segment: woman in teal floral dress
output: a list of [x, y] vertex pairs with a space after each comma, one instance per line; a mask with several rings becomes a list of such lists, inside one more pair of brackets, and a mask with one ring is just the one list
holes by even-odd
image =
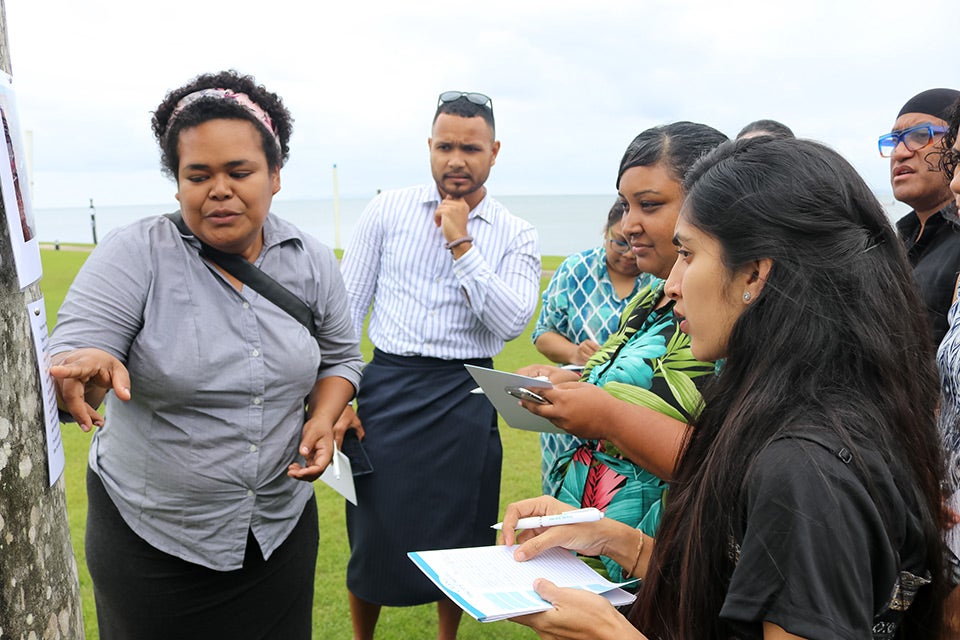
[[[532, 365], [520, 371], [526, 375], [547, 375], [555, 387], [542, 393], [552, 404], [538, 405], [525, 401], [524, 406], [586, 442], [559, 455], [549, 472], [552, 485], [560, 487], [556, 497], [572, 505], [598, 508], [610, 517], [653, 534], [658, 522], [662, 498], [678, 455], [687, 421], [699, 408], [701, 398], [697, 386], [714, 374], [715, 364], [697, 361], [689, 351], [689, 338], [679, 330], [679, 319], [673, 315], [673, 303], [663, 293], [664, 281], [677, 257], [672, 235], [684, 197], [681, 181], [687, 169], [702, 155], [727, 139], [724, 134], [703, 124], [678, 122], [644, 131], [630, 143], [621, 161], [616, 188], [626, 205], [621, 232], [628, 239], [640, 270], [657, 277], [626, 306], [618, 329], [590, 359], [579, 379], [569, 371], [545, 365]], [[601, 557], [612, 579], [619, 580], [629, 569]]]
[[[531, 337], [538, 351], [557, 364], [578, 366], [573, 370], [580, 370], [611, 334], [618, 328], [623, 311], [641, 289], [651, 281], [653, 276], [639, 272], [629, 243], [620, 231], [625, 205], [619, 196], [609, 211], [604, 229], [605, 242], [601, 245], [567, 257], [557, 269], [544, 292], [539, 316]], [[543, 494], [555, 495], [558, 486], [553, 485], [549, 474], [557, 455], [582, 444], [579, 439], [568, 434], [540, 433]]]

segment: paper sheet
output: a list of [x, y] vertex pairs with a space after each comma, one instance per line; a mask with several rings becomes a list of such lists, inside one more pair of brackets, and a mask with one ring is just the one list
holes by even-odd
[[47, 347], [48, 341], [48, 331], [43, 297], [26, 305], [31, 325], [36, 355], [39, 366], [39, 376], [43, 401], [43, 410], [46, 436], [49, 482], [51, 486], [55, 483], [65, 468], [65, 457], [57, 407], [56, 392], [53, 379], [49, 372], [50, 359]]
[[12, 77], [0, 71], [0, 131], [5, 142], [6, 159], [0, 158], [0, 195], [3, 201], [16, 269], [21, 290], [40, 279], [42, 272], [42, 267], [30, 195], [26, 158], [14, 91]]
[[346, 499], [356, 506], [357, 502], [356, 492], [353, 477], [352, 467], [349, 458], [341, 451], [337, 449], [334, 454], [339, 460], [339, 465], [340, 477], [336, 478], [336, 473], [333, 462], [328, 466], [319, 478], [319, 479], [339, 493]]

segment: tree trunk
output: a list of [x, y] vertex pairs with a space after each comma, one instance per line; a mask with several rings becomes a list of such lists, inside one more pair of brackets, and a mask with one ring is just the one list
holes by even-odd
[[[19, 216], [19, 212], [7, 212], [0, 198], [0, 364], [0, 639], [47, 640], [84, 638], [77, 569], [71, 543], [62, 476], [53, 487], [49, 487], [43, 402], [31, 326], [26, 305], [41, 298], [41, 292], [37, 283], [20, 292], [11, 241], [8, 232], [7, 215]], [[4, 1], [0, 0], [0, 67], [8, 74], [11, 70]]]

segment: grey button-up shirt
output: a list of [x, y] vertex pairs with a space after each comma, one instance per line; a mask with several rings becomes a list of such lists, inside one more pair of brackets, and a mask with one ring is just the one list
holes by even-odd
[[198, 256], [195, 240], [182, 238], [171, 221], [163, 217], [146, 219], [110, 233], [90, 256], [65, 297], [51, 341], [51, 354], [83, 347], [101, 348], [120, 359], [130, 371], [132, 400], [124, 403], [108, 392], [104, 426], [94, 435], [88, 460], [130, 528], [156, 549], [220, 571], [241, 568], [249, 529], [268, 558], [292, 530], [314, 487], [286, 476], [287, 465], [296, 460], [304, 419], [304, 400], [319, 379], [338, 375], [358, 386], [362, 362], [336, 258], [330, 249], [271, 213], [264, 223], [264, 247], [255, 264], [306, 302], [314, 311], [320, 344], [298, 321], [248, 287], [238, 291]]

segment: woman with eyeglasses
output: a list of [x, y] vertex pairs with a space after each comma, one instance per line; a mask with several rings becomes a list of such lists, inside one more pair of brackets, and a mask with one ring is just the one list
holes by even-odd
[[[620, 230], [626, 205], [619, 197], [610, 208], [604, 231], [605, 244], [567, 257], [560, 265], [543, 294], [540, 314], [532, 334], [532, 339], [539, 352], [555, 363], [582, 367], [618, 325], [620, 316], [627, 304], [653, 277], [640, 272], [628, 242]], [[557, 454], [574, 448], [580, 444], [579, 439], [565, 434], [545, 434], [540, 435], [543, 490], [545, 494], [553, 495], [557, 487], [548, 481], [550, 469]]]
[[545, 496], [509, 505], [503, 519], [504, 543], [522, 542], [513, 555], [522, 561], [556, 545], [586, 554], [608, 553], [644, 579], [639, 596], [625, 618], [601, 596], [536, 580], [533, 587], [554, 609], [514, 619], [549, 639], [763, 640], [853, 638], [931, 640], [938, 637], [944, 588], [940, 485], [942, 462], [934, 417], [937, 401], [936, 375], [923, 312], [902, 249], [883, 209], [855, 169], [835, 152], [812, 141], [751, 139], [724, 144], [697, 164], [685, 178], [687, 196], [673, 232], [678, 256], [665, 286], [695, 358], [724, 360], [723, 370], [704, 388], [704, 407], [689, 429], [656, 539], [610, 519], [513, 533], [517, 518], [563, 512], [570, 507]]
[[[677, 255], [671, 237], [684, 198], [683, 175], [696, 160], [728, 138], [710, 126], [689, 122], [678, 122], [645, 130], [630, 143], [620, 162], [617, 189], [626, 207], [620, 231], [630, 242], [631, 254], [640, 270], [656, 277], [626, 305], [618, 328], [589, 360], [580, 376], [568, 370], [546, 365], [530, 365], [519, 372], [530, 376], [546, 375], [556, 386], [541, 393], [551, 404], [523, 403], [526, 408], [548, 419], [583, 442], [559, 454], [548, 472], [554, 496], [575, 507], [597, 507], [610, 517], [653, 534], [659, 521], [661, 499], [674, 469], [685, 424], [700, 407], [699, 387], [714, 374], [714, 362], [699, 360], [691, 355], [688, 338], [680, 330], [673, 303], [664, 292], [664, 281]], [[605, 554], [600, 559], [611, 578], [617, 581], [630, 570]]]

